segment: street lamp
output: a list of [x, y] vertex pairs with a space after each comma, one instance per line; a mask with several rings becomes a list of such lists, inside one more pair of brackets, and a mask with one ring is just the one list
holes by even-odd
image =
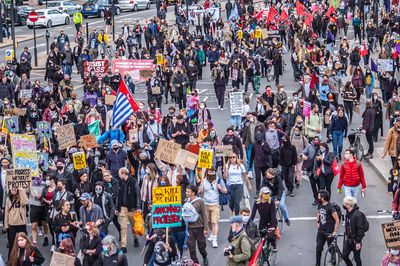
[[16, 51], [15, 34], [15, 15], [14, 4], [14, 0], [10, 0], [11, 18], [11, 32], [12, 40], [13, 44], [14, 58], [16, 58]]

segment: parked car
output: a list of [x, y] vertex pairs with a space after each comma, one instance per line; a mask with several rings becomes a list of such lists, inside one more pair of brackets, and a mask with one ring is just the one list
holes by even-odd
[[118, 6], [122, 9], [121, 10], [137, 11], [139, 9], [150, 9], [150, 1], [148, 0], [119, 0]]
[[[38, 26], [42, 26], [50, 28], [51, 27], [57, 25], [61, 25], [65, 24], [66, 25], [70, 24], [71, 20], [69, 14], [65, 13], [61, 13], [59, 10], [40, 9], [35, 11], [37, 12], [39, 17], [37, 22], [36, 23], [36, 27]], [[33, 24], [34, 23], [29, 20], [27, 20], [27, 24], [28, 28], [33, 28]]]
[[[83, 4], [82, 13], [83, 17], [86, 18], [90, 16], [93, 16], [104, 17], [104, 15], [106, 7], [110, 7], [110, 9], [112, 8], [112, 4], [110, 3], [106, 0], [89, 0]], [[117, 3], [114, 6], [114, 11], [117, 16], [121, 13], [121, 10]]]
[[77, 4], [72, 1], [61, 1], [59, 2], [54, 2], [48, 3], [48, 9], [57, 10], [58, 10], [63, 13], [67, 13], [71, 16], [78, 11], [81, 11], [83, 7]]
[[[19, 7], [15, 7], [16, 11], [16, 16], [14, 17], [14, 21], [15, 25], [21, 25], [25, 26], [27, 21], [27, 18], [30, 12], [34, 11], [33, 10], [31, 7], [27, 6], [17, 6]], [[10, 10], [12, 10], [8, 8], [4, 11], [6, 15], [6, 17], [5, 18], [7, 22], [7, 24], [11, 25], [11, 14]]]

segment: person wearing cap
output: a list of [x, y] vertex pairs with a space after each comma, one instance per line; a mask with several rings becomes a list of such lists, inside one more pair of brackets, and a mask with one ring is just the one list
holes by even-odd
[[259, 230], [267, 229], [267, 239], [271, 244], [274, 252], [278, 251], [277, 250], [276, 241], [275, 230], [277, 226], [276, 211], [275, 205], [271, 197], [271, 191], [268, 187], [264, 187], [260, 189], [258, 199], [254, 202], [250, 218], [251, 221], [253, 221], [258, 211], [260, 216], [259, 223], [259, 227], [258, 225]]
[[115, 207], [112, 195], [105, 191], [104, 185], [102, 181], [98, 181], [95, 185], [94, 194], [92, 198], [93, 203], [98, 205], [102, 209], [104, 220], [103, 218], [103, 223], [99, 227], [100, 231], [105, 235], [109, 234], [108, 233], [108, 227], [111, 222], [114, 218], [115, 211]]
[[244, 229], [243, 224], [243, 218], [240, 216], [234, 216], [229, 220], [231, 229], [233, 236], [230, 242], [230, 246], [224, 249], [224, 255], [227, 254], [226, 257], [228, 258], [226, 266], [243, 266], [248, 265], [251, 258], [251, 248], [252, 244], [251, 240], [247, 235]]
[[96, 204], [92, 201], [92, 198], [89, 193], [85, 192], [80, 196], [79, 200], [82, 204], [82, 205], [79, 210], [79, 222], [80, 226], [85, 225], [89, 222], [93, 223], [97, 226], [101, 226], [104, 222], [103, 212], [100, 206]]
[[111, 150], [107, 153], [106, 160], [108, 166], [110, 171], [111, 172], [113, 177], [119, 180], [119, 174], [118, 176], [119, 169], [126, 166], [126, 160], [128, 156], [126, 151], [122, 149], [121, 144], [115, 139], [111, 141], [110, 145], [112, 150]]

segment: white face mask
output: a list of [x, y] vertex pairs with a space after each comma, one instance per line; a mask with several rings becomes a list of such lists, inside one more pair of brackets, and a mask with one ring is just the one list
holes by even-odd
[[392, 255], [397, 256], [399, 255], [399, 250], [392, 250], [390, 251]]
[[243, 216], [242, 218], [244, 223], [246, 223], [250, 220], [250, 216]]
[[350, 159], [350, 155], [345, 154], [344, 156], [346, 160], [349, 160]]
[[374, 100], [378, 100], [378, 96], [374, 96]]

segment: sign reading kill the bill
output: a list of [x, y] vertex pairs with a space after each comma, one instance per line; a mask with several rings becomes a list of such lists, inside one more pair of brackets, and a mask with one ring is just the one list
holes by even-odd
[[181, 214], [181, 186], [171, 186], [169, 187], [157, 187], [152, 189], [152, 198], [153, 202], [152, 207], [152, 220], [153, 228], [163, 228], [170, 227], [181, 226], [182, 219]]
[[163, 139], [159, 139], [159, 141], [156, 152], [155, 153], [155, 158], [169, 163], [174, 164], [177, 154], [181, 148], [181, 145], [173, 142], [174, 141], [170, 141]]
[[31, 187], [31, 183], [32, 179], [31, 174], [31, 169], [29, 168], [20, 168], [18, 169], [8, 169], [6, 172], [6, 185], [8, 190], [13, 189], [30, 189]]

